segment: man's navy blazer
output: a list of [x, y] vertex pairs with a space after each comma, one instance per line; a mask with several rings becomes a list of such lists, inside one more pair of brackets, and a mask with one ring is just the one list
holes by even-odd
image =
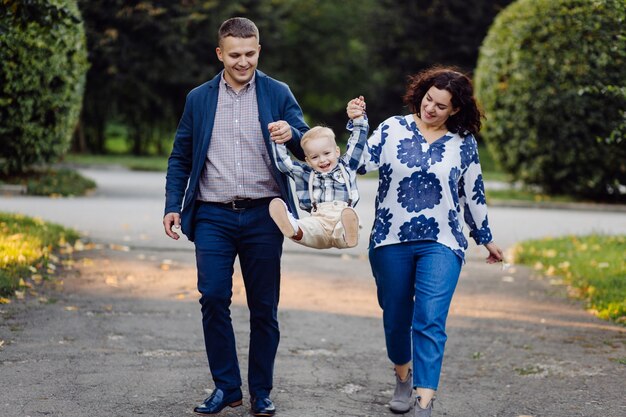
[[[194, 227], [193, 222], [197, 204], [196, 202], [200, 177], [203, 171], [213, 128], [217, 104], [220, 80], [222, 76], [222, 71], [216, 77], [192, 90], [187, 96], [183, 114], [178, 126], [172, 152], [169, 158], [166, 179], [166, 191], [165, 214], [173, 212], [181, 214], [181, 230], [192, 242], [194, 238]], [[304, 159], [304, 154], [300, 146], [300, 139], [309, 128], [303, 118], [302, 110], [287, 85], [268, 76], [257, 70], [255, 80], [260, 125], [266, 147], [272, 163], [272, 172], [281, 192], [281, 196], [293, 214], [297, 213], [287, 176], [277, 169], [271, 147], [269, 132], [267, 126], [271, 121], [285, 120], [292, 128], [292, 139], [285, 144], [293, 155], [302, 160]]]

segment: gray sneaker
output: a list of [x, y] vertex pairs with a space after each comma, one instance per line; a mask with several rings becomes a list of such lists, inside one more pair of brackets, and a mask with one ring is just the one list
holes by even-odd
[[421, 397], [417, 396], [415, 400], [414, 411], [414, 417], [431, 417], [431, 415], [433, 407], [434, 398], [430, 401], [426, 408], [421, 408], [420, 404], [419, 406], [419, 401]]
[[393, 413], [400, 414], [407, 413], [411, 407], [413, 392], [413, 383], [412, 370], [409, 370], [405, 381], [401, 381], [396, 373], [396, 384], [393, 396], [389, 404], [390, 409]]

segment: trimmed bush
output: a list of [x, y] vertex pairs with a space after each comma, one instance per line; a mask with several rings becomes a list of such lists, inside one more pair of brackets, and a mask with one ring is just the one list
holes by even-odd
[[85, 73], [88, 67], [84, 29], [75, 1], [67, 0], [4, 0], [0, 13], [0, 174], [8, 175], [26, 172], [30, 166], [52, 162], [67, 151], [79, 115], [83, 96]]
[[604, 200], [626, 200], [626, 3], [622, 0], [517, 0], [498, 15], [482, 45], [475, 76], [476, 93], [485, 110], [486, 118], [483, 135], [492, 154], [504, 170], [528, 184], [540, 186], [545, 192]]

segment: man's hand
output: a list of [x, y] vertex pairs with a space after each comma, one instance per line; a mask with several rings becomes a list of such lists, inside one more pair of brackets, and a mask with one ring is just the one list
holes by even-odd
[[271, 140], [278, 144], [283, 144], [288, 141], [292, 139], [292, 130], [290, 125], [285, 121], [282, 120], [274, 122], [268, 124], [268, 128], [270, 135]]
[[357, 98], [353, 99], [349, 101], [346, 108], [347, 114], [350, 119], [354, 119], [362, 116], [365, 114], [366, 104], [362, 95]]
[[171, 212], [166, 214], [163, 219], [163, 223], [166, 234], [172, 239], [177, 240], [180, 238], [179, 234], [172, 230], [173, 227], [180, 228], [180, 213]]

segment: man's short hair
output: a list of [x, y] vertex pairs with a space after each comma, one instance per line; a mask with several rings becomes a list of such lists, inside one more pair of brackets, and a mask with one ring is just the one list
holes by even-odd
[[313, 139], [322, 138], [327, 138], [332, 140], [336, 144], [335, 140], [335, 136], [334, 132], [330, 128], [323, 126], [315, 126], [309, 130], [302, 136], [300, 144], [303, 148], [306, 144], [306, 143]]
[[218, 31], [218, 44], [221, 44], [222, 39], [231, 36], [237, 38], [247, 38], [254, 37], [260, 41], [259, 32], [257, 26], [249, 19], [241, 17], [234, 17], [223, 22]]

